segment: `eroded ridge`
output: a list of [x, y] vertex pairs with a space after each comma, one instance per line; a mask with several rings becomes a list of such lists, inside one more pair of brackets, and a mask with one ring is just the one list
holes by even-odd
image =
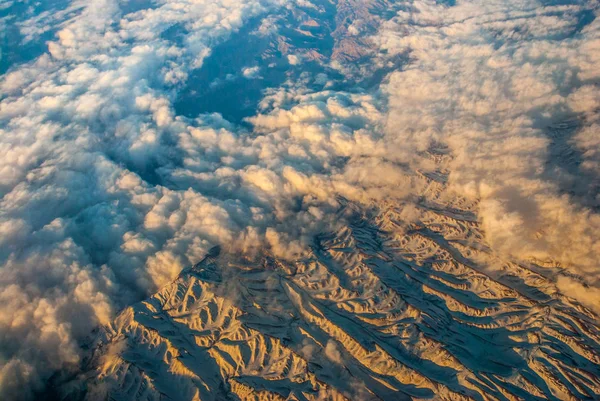
[[[224, 399], [357, 400], [441, 399], [446, 400], [591, 400], [600, 397], [600, 331], [594, 314], [558, 292], [547, 269], [535, 264], [503, 260], [487, 248], [473, 211], [474, 205], [462, 199], [441, 208], [432, 195], [419, 204], [381, 203], [369, 210], [347, 202], [340, 212], [340, 218], [348, 222], [336, 232], [319, 235], [307, 257], [292, 263], [265, 256], [249, 262], [216, 251], [149, 299], [125, 310], [112, 324], [102, 330], [91, 366], [94, 372], [88, 383], [90, 394], [101, 392], [116, 400], [220, 400]], [[429, 192], [434, 193], [438, 182], [431, 178]]]

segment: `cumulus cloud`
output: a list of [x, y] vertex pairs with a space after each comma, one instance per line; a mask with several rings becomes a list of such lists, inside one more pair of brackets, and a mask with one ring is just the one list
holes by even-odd
[[287, 59], [291, 66], [292, 65], [296, 65], [300, 64], [301, 60], [301, 58], [297, 55], [295, 55], [291, 54], [287, 56]]
[[341, 354], [333, 340], [329, 340], [325, 348], [325, 354], [329, 359], [337, 364], [343, 364], [342, 358]]
[[[177, 86], [210, 55], [212, 47], [253, 16], [264, 15], [280, 6], [279, 2], [246, 2], [241, 6], [234, 2], [175, 1], [123, 15], [116, 1], [107, 0], [88, 5], [57, 33], [55, 41], [48, 43], [48, 53], [28, 64], [15, 68], [0, 78], [0, 152], [0, 230], [2, 234], [0, 296], [7, 307], [0, 321], [1, 394], [30, 397], [16, 389], [26, 387], [37, 391], [54, 370], [79, 364], [81, 354], [77, 344], [97, 325], [108, 322], [115, 312], [175, 278], [184, 267], [199, 261], [213, 245], [250, 255], [263, 248], [280, 257], [293, 258], [305, 251], [316, 233], [335, 226], [338, 195], [365, 200], [403, 174], [400, 168], [388, 162], [391, 175], [373, 182], [360, 169], [377, 159], [359, 160], [361, 155], [379, 151], [376, 142], [381, 116], [372, 95], [329, 92], [311, 94], [299, 89], [278, 89], [264, 99], [261, 113], [251, 119], [255, 132], [233, 125], [218, 115], [203, 115], [193, 120], [177, 116], [172, 105]], [[168, 40], [162, 33], [176, 25], [182, 34], [177, 41]], [[339, 164], [344, 158], [356, 156], [353, 170]]]
[[260, 73], [260, 67], [256, 66], [252, 67], [247, 67], [242, 69], [242, 73], [245, 78], [252, 79], [258, 78]]
[[[372, 92], [314, 91], [292, 82], [267, 91], [255, 116], [246, 120], [252, 128], [234, 125], [217, 114], [203, 114], [194, 119], [178, 116], [173, 106], [178, 87], [211, 55], [212, 49], [251, 18], [261, 16], [266, 31], [272, 32], [274, 10], [286, 3], [274, 0], [234, 1], [174, 0], [126, 14], [114, 0], [92, 2], [60, 29], [43, 56], [0, 77], [0, 298], [6, 306], [0, 316], [0, 397], [25, 387], [37, 391], [54, 370], [80, 362], [78, 343], [95, 325], [107, 322], [117, 310], [172, 280], [183, 268], [198, 261], [217, 243], [227, 250], [251, 255], [264, 248], [280, 257], [295, 258], [305, 251], [314, 234], [335, 227], [340, 217], [334, 214], [343, 198], [367, 204], [390, 199], [415, 200], [426, 186], [419, 174], [433, 170], [432, 160], [419, 156], [434, 145], [449, 150], [449, 185], [455, 192], [479, 201], [479, 215], [491, 246], [508, 257], [554, 259], [575, 275], [557, 277], [558, 288], [595, 308], [600, 278], [600, 223], [598, 213], [561, 192], [561, 183], [548, 168], [549, 142], [545, 128], [571, 118], [582, 122], [569, 144], [581, 154], [579, 169], [594, 178], [599, 172], [597, 82], [599, 75], [598, 20], [579, 28], [582, 5], [547, 6], [527, 1], [458, 1], [453, 8], [427, 0], [410, 2], [371, 39], [381, 50], [380, 65], [401, 54], [408, 60], [402, 70], [391, 72], [380, 89]], [[327, 345], [327, 356], [337, 361], [341, 356], [333, 343]], [[249, 79], [259, 74], [257, 67], [241, 71]], [[175, 41], [164, 32], [175, 28], [182, 32]], [[302, 61], [290, 54], [286, 59], [292, 66]]]
[[[453, 159], [449, 166], [449, 183], [456, 192], [479, 200], [479, 216], [492, 247], [503, 254], [520, 258], [550, 259], [578, 275], [590, 288], [583, 292], [570, 291], [574, 285], [564, 286], [565, 279], [558, 279], [558, 287], [598, 311], [597, 295], [589, 296], [600, 289], [600, 216], [587, 206], [598, 206], [597, 189], [588, 193], [593, 197], [583, 205], [563, 191], [561, 179], [572, 179], [566, 171], [586, 173], [597, 180], [598, 172], [596, 145], [600, 132], [596, 123], [598, 107], [597, 84], [600, 77], [598, 43], [600, 32], [600, 23], [597, 18], [582, 28], [579, 23], [583, 13], [598, 13], [594, 4], [549, 5], [519, 1], [484, 2], [474, 1], [457, 2], [455, 7], [442, 6], [433, 1], [415, 1], [382, 28], [376, 40], [387, 55], [405, 54], [410, 60], [405, 69], [391, 74], [386, 89], [390, 99], [387, 129], [395, 139], [404, 143], [404, 152], [416, 154], [437, 141], [450, 147]], [[566, 161], [565, 165], [550, 167], [551, 129], [570, 119], [580, 119], [581, 127], [572, 138], [566, 138], [566, 153], [574, 149], [581, 153], [582, 163]], [[422, 161], [407, 154], [405, 159], [422, 169]], [[569, 135], [568, 130], [558, 135]]]
[[[241, 4], [229, 2], [175, 1], [123, 15], [117, 1], [108, 0], [71, 6], [68, 12], [81, 7], [81, 13], [62, 26], [53, 42], [48, 43], [48, 53], [30, 63], [13, 69], [0, 78], [0, 196], [1, 267], [0, 296], [5, 307], [0, 319], [0, 398], [28, 397], [32, 395], [18, 389], [40, 390], [45, 379], [56, 369], [80, 362], [78, 343], [95, 325], [108, 322], [117, 310], [173, 277], [186, 265], [198, 260], [214, 243], [230, 243], [242, 230], [250, 243], [254, 237], [245, 220], [260, 219], [260, 211], [226, 200], [212, 200], [186, 188], [172, 187], [164, 180], [183, 163], [185, 155], [178, 142], [193, 128], [173, 114], [171, 89], [186, 79], [188, 72], [200, 66], [212, 47], [250, 19], [278, 6], [276, 2], [258, 1]], [[46, 14], [23, 25], [29, 38], [41, 34]], [[183, 31], [182, 44], [165, 39], [161, 33], [176, 25]], [[214, 145], [214, 152], [235, 140], [235, 135], [225, 129]]]

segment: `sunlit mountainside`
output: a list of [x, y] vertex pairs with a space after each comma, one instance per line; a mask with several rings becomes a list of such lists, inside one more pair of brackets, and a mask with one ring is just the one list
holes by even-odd
[[[90, 370], [85, 379], [92, 398], [124, 400], [200, 399], [205, 400], [373, 400], [430, 399], [457, 400], [574, 400], [595, 399], [600, 391], [599, 329], [594, 315], [557, 292], [544, 268], [533, 263], [520, 264], [495, 258], [490, 253], [472, 213], [473, 204], [462, 202], [446, 206], [436, 202], [441, 185], [432, 179], [426, 191], [432, 198], [407, 211], [406, 205], [382, 203], [373, 214], [345, 202], [339, 212], [349, 223], [335, 232], [318, 235], [308, 255], [291, 263], [266, 255], [248, 261], [217, 254], [219, 249], [148, 299], [127, 309], [95, 336], [93, 358], [84, 365]], [[407, 213], [414, 215], [410, 223], [404, 223]]]

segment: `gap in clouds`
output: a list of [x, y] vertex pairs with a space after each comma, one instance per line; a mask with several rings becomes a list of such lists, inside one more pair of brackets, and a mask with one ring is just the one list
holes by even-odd
[[[228, 121], [252, 129], [244, 120], [255, 115], [265, 94], [269, 91], [280, 87], [287, 82], [303, 82], [307, 90], [335, 89], [336, 85], [341, 88], [344, 75], [328, 66], [335, 43], [332, 33], [335, 23], [336, 12], [334, 3], [322, 2], [317, 10], [311, 7], [283, 8], [282, 15], [270, 19], [257, 18], [250, 21], [226, 41], [214, 47], [199, 69], [192, 71], [185, 86], [179, 93], [174, 105], [176, 114], [192, 118], [204, 113], [219, 113]], [[302, 54], [309, 54], [309, 60], [302, 56], [302, 61], [296, 65], [287, 56], [295, 57]], [[243, 72], [251, 70], [255, 71], [250, 75]], [[299, 35], [297, 28], [303, 31]]]
[[[216, 46], [205, 60], [199, 69], [192, 71], [184, 87], [179, 91], [174, 107], [177, 114], [191, 118], [196, 118], [199, 114], [210, 113], [219, 113], [224, 119], [236, 124], [243, 124], [244, 118], [254, 115], [261, 100], [265, 89], [272, 87], [278, 87], [287, 80], [288, 66], [280, 59], [264, 59], [264, 53], [273, 45], [270, 37], [257, 34], [257, 30], [263, 22], [263, 18], [256, 18], [244, 26], [240, 31], [235, 33], [225, 42]], [[259, 76], [253, 79], [246, 78], [243, 74], [243, 69], [249, 66], [259, 68]], [[272, 63], [277, 65], [268, 65]]]

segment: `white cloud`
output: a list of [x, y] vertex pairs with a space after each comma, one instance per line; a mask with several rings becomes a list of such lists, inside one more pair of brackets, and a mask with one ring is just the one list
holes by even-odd
[[260, 67], [256, 66], [252, 67], [247, 67], [242, 69], [242, 73], [244, 77], [250, 79], [254, 79], [259, 77], [260, 69]]
[[[225, 1], [172, 1], [122, 17], [117, 1], [105, 0], [86, 4], [80, 14], [61, 27], [55, 40], [47, 45], [49, 54], [0, 77], [0, 152], [0, 229], [2, 237], [0, 293], [5, 310], [0, 317], [0, 399], [16, 394], [17, 388], [41, 389], [42, 383], [54, 370], [80, 361], [79, 341], [97, 324], [108, 322], [113, 313], [171, 277], [184, 266], [197, 260], [215, 243], [229, 243], [239, 231], [235, 214], [252, 213], [234, 204], [210, 200], [193, 191], [170, 189], [155, 183], [180, 161], [177, 147], [169, 146], [188, 130], [188, 123], [174, 116], [170, 88], [186, 79], [189, 70], [200, 65], [213, 46], [243, 25], [244, 21], [277, 6], [276, 2], [253, 1], [242, 4]], [[179, 23], [185, 39], [179, 46], [161, 37], [162, 31]], [[31, 39], [42, 32], [37, 25], [49, 21], [39, 17], [22, 26]], [[219, 142], [224, 145], [229, 134], [225, 131]], [[32, 394], [19, 392], [26, 399]]]
[[342, 357], [340, 352], [337, 348], [336, 344], [333, 340], [329, 340], [326, 345], [325, 349], [325, 353], [327, 357], [328, 358], [332, 361], [337, 364], [343, 364]]
[[[49, 46], [49, 54], [0, 77], [0, 255], [0, 298], [6, 306], [0, 316], [0, 396], [22, 386], [38, 389], [53, 370], [79, 361], [78, 341], [99, 323], [108, 321], [115, 311], [175, 277], [183, 267], [200, 260], [214, 244], [250, 254], [263, 246], [279, 256], [293, 258], [304, 252], [314, 233], [335, 227], [338, 196], [370, 204], [371, 200], [413, 199], [426, 185], [415, 172], [432, 170], [431, 160], [418, 156], [436, 142], [445, 144], [453, 155], [448, 164], [450, 186], [460, 194], [479, 200], [479, 213], [489, 241], [498, 253], [521, 258], [555, 258], [587, 283], [559, 278], [558, 287], [593, 308], [599, 285], [600, 223], [598, 214], [574, 203], [546, 173], [549, 142], [543, 128], [566, 117], [580, 116], [585, 126], [572, 139], [582, 154], [581, 168], [596, 178], [599, 170], [597, 100], [594, 90], [600, 76], [597, 20], [571, 38], [580, 6], [551, 6], [516, 0], [459, 2], [452, 8], [430, 1], [411, 2], [371, 40], [387, 52], [382, 62], [405, 53], [411, 62], [388, 76], [385, 85], [373, 94], [326, 91], [316, 93], [291, 85], [267, 93], [256, 116], [248, 120], [254, 127], [251, 133], [213, 114], [192, 120], [177, 116], [172, 105], [175, 88], [212, 53], [210, 49], [250, 19], [282, 5], [279, 1], [177, 0], [122, 16], [117, 1], [105, 0], [87, 4], [81, 15], [68, 22]], [[181, 26], [183, 36], [176, 44], [160, 36], [172, 26]], [[327, 344], [329, 358], [340, 359], [335, 344]], [[243, 76], [255, 77], [259, 70], [255, 67], [242, 70]], [[302, 60], [289, 54], [288, 62], [294, 66]]]
[[[496, 2], [462, 1], [451, 7], [441, 6], [432, 1], [416, 1], [382, 29], [376, 40], [391, 55], [407, 53], [411, 60], [404, 70], [392, 73], [387, 87], [390, 103], [387, 129], [401, 145], [407, 159], [422, 169], [422, 160], [410, 156], [436, 142], [447, 143], [452, 153], [449, 180], [456, 192], [479, 200], [479, 215], [490, 243], [502, 254], [523, 258], [553, 259], [582, 277], [590, 286], [589, 292], [600, 291], [600, 247], [600, 216], [561, 193], [559, 180], [547, 170], [550, 142], [547, 133], [552, 125], [597, 108], [593, 88], [600, 78], [597, 47], [600, 25], [597, 18], [577, 35], [573, 35], [580, 6], [544, 6], [535, 2], [509, 1]], [[587, 116], [583, 122], [585, 126], [573, 139], [573, 146], [582, 149], [584, 161], [580, 168], [597, 177], [598, 154], [593, 150], [598, 131]], [[586, 302], [587, 296], [580, 300], [596, 310], [597, 304]]]
[[287, 59], [290, 65], [296, 65], [300, 64], [301, 60], [301, 59], [299, 56], [290, 54], [291, 55], [287, 55]]

